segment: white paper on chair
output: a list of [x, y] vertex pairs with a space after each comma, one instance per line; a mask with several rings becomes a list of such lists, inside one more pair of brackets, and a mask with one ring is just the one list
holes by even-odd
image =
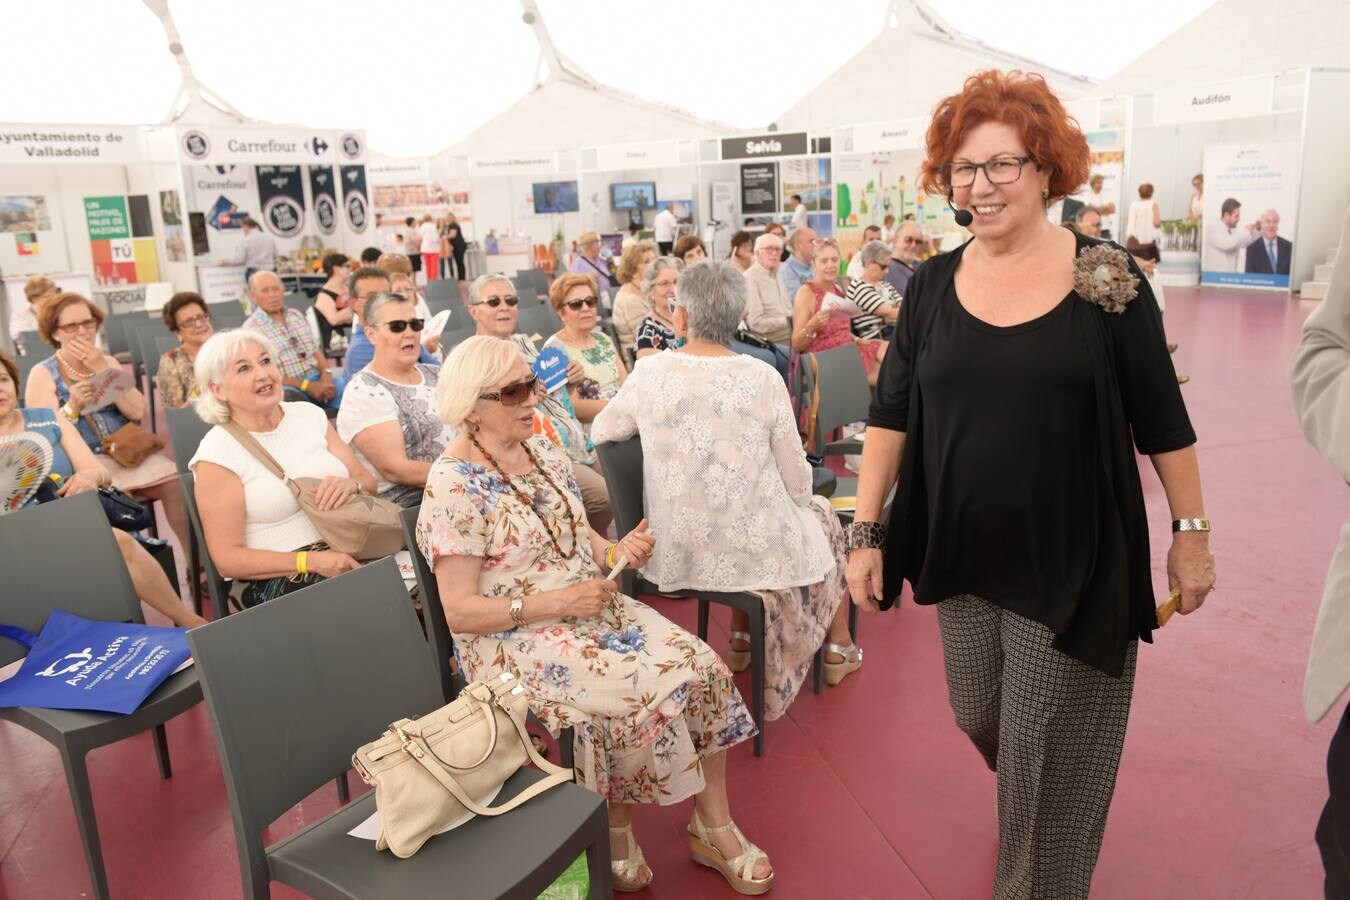
[[415, 583], [416, 579], [416, 575], [410, 551], [405, 549], [397, 552], [394, 556], [395, 562], [404, 581], [409, 584]]
[[119, 399], [134, 387], [134, 381], [130, 373], [121, 368], [109, 367], [94, 374], [90, 379], [92, 394], [90, 403], [84, 407], [83, 412], [90, 412], [102, 409]]
[[823, 299], [821, 304], [822, 308], [831, 311], [839, 311], [847, 313], [851, 316], [855, 316], [864, 312], [854, 302], [831, 292]]
[[451, 311], [446, 309], [434, 314], [424, 328], [422, 335], [423, 339], [440, 336], [443, 332], [449, 320]]
[[[377, 841], [380, 831], [380, 822], [378, 809], [376, 812], [358, 824], [348, 832], [349, 836], [371, 841]], [[474, 818], [474, 813], [465, 811], [465, 814], [438, 830], [435, 834], [441, 834], [454, 829]], [[495, 800], [501, 789], [499, 784], [487, 797], [476, 799], [479, 804], [485, 806], [489, 805]]]

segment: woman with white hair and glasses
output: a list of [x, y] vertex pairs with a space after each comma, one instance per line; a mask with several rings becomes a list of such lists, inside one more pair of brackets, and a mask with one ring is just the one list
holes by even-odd
[[[851, 278], [845, 299], [858, 307], [859, 313], [852, 318], [852, 331], [855, 337], [866, 340], [882, 340], [883, 328], [894, 325], [899, 315], [901, 297], [885, 278], [891, 261], [891, 249], [884, 241], [874, 240], [865, 244], [859, 254], [859, 276]], [[885, 344], [878, 349], [878, 360], [884, 357]]]
[[[812, 472], [801, 444], [785, 385], [772, 367], [729, 348], [745, 308], [745, 278], [726, 262], [705, 262], [684, 271], [675, 317], [688, 342], [678, 350], [639, 361], [622, 388], [595, 420], [592, 437], [598, 443], [640, 436], [644, 454], [644, 493], [656, 547], [644, 575], [664, 592], [699, 589], [723, 592], [752, 591], [763, 596], [766, 615], [766, 719], [780, 718], [793, 701], [817, 650], [826, 642], [826, 676], [832, 686], [861, 666], [862, 652], [852, 643], [847, 624], [844, 533], [828, 501], [812, 496]], [[732, 626], [731, 667], [738, 672], [749, 665], [748, 619], [735, 611]]]
[[635, 333], [635, 357], [639, 359], [676, 347], [678, 343], [674, 320], [677, 284], [684, 264], [673, 255], [656, 258], [646, 266], [641, 287], [648, 311], [647, 315], [639, 324]]
[[315, 491], [320, 509], [336, 509], [355, 493], [374, 493], [378, 484], [334, 430], [321, 407], [306, 403], [283, 403], [282, 377], [276, 362], [277, 349], [270, 339], [255, 331], [240, 329], [217, 333], [202, 346], [194, 365], [198, 394], [196, 409], [203, 420], [216, 426], [204, 436], [189, 465], [195, 476], [195, 493], [208, 550], [221, 576], [245, 582], [241, 603], [250, 607], [360, 566], [350, 555], [329, 549], [289, 489], [231, 433], [232, 427], [245, 431], [275, 459], [288, 476], [322, 479]]
[[758, 894], [770, 889], [774, 876], [766, 855], [746, 840], [732, 820], [726, 790], [726, 750], [754, 735], [756, 728], [725, 664], [704, 643], [645, 605], [622, 594], [603, 574], [622, 556], [635, 568], [649, 561], [654, 542], [644, 523], [614, 544], [588, 527], [567, 454], [531, 431], [539, 381], [513, 344], [485, 335], [468, 338], [451, 352], [436, 392], [441, 418], [461, 433], [431, 469], [417, 527], [417, 543], [434, 570], [456, 653], [468, 679], [482, 679], [512, 668], [520, 672], [530, 708], [553, 733], [570, 724], [575, 730], [578, 781], [608, 799], [615, 889], [636, 892], [654, 878], [632, 833], [632, 805], [646, 803], [672, 804], [694, 797], [688, 840], [694, 861], [719, 870], [736, 891]]

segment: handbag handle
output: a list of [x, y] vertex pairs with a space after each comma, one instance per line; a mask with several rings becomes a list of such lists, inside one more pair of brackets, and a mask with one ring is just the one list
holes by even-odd
[[467, 809], [477, 815], [496, 816], [513, 810], [546, 791], [573, 778], [572, 770], [555, 766], [541, 757], [535, 749], [523, 724], [505, 704], [501, 704], [494, 696], [493, 704], [504, 711], [514, 726], [531, 763], [547, 774], [545, 778], [533, 784], [505, 803], [495, 807], [481, 806], [467, 794], [450, 773], [440, 766], [433, 764], [428, 756], [438, 759], [420, 734], [405, 733], [408, 739], [403, 748], [458, 801]]
[[439, 757], [431, 746], [425, 743], [425, 737], [419, 732], [410, 732], [404, 728], [405, 734], [411, 734], [423, 739], [427, 752], [444, 767], [464, 771], [475, 769], [489, 759], [495, 751], [499, 736], [498, 731], [496, 717], [493, 712], [492, 705], [483, 702], [477, 698], [470, 698], [478, 701], [488, 724], [490, 735], [487, 749], [479, 760], [463, 766], [456, 766]]

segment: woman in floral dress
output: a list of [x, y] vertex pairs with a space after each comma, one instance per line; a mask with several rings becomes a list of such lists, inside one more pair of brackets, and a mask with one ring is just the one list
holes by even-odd
[[550, 287], [550, 300], [564, 327], [548, 339], [545, 346], [563, 350], [569, 358], [582, 366], [584, 377], [579, 383], [569, 385], [572, 403], [579, 420], [583, 422], [589, 436], [590, 422], [616, 393], [627, 376], [627, 370], [613, 343], [599, 327], [598, 290], [595, 278], [589, 275], [567, 274], [556, 279]]
[[757, 730], [726, 666], [706, 644], [643, 604], [622, 595], [604, 575], [619, 556], [640, 567], [650, 556], [654, 543], [644, 524], [614, 545], [589, 530], [566, 453], [531, 434], [536, 380], [514, 345], [480, 335], [464, 341], [451, 353], [436, 391], [440, 416], [461, 432], [431, 469], [417, 528], [418, 543], [435, 572], [458, 659], [471, 680], [508, 670], [519, 671], [532, 710], [552, 732], [573, 726], [579, 781], [609, 800], [613, 866], [618, 890], [641, 890], [653, 879], [631, 830], [631, 807], [638, 803], [672, 804], [694, 796], [689, 845], [695, 861], [719, 870], [737, 891], [763, 893], [774, 877], [765, 854], [747, 841], [731, 820], [726, 791], [726, 749], [753, 736]]

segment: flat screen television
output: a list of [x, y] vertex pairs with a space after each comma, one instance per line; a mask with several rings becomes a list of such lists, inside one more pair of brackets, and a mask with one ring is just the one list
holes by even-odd
[[654, 209], [656, 205], [656, 191], [654, 182], [633, 182], [631, 183], [613, 183], [610, 187], [612, 206], [613, 210]]
[[574, 181], [533, 183], [534, 210], [536, 214], [579, 212], [578, 182]]

